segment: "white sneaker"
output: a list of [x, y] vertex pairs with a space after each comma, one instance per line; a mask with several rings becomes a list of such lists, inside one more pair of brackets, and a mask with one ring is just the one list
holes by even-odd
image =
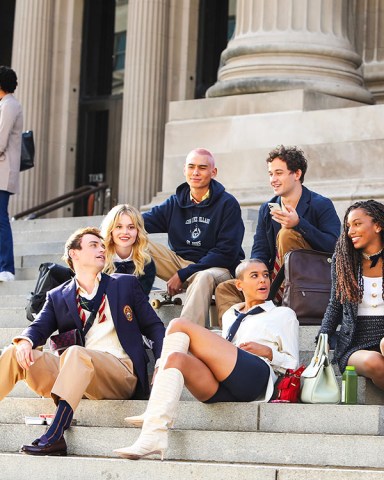
[[14, 281], [15, 277], [11, 272], [6, 271], [2, 271], [1, 273], [0, 271], [0, 282]]

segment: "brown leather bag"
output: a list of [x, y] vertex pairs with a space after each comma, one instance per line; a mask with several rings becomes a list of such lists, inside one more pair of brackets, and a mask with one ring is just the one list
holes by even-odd
[[294, 310], [301, 325], [320, 325], [329, 302], [331, 289], [331, 268], [332, 254], [313, 250], [299, 249], [287, 253], [284, 260], [285, 282], [282, 305], [290, 307]]

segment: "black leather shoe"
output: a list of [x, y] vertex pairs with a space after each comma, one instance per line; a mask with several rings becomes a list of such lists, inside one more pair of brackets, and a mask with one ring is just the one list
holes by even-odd
[[67, 456], [67, 445], [63, 436], [61, 439], [53, 443], [50, 443], [40, 446], [35, 441], [30, 445], [23, 445], [20, 450], [20, 453], [24, 453], [30, 455], [37, 455], [44, 456], [42, 455], [59, 456]]

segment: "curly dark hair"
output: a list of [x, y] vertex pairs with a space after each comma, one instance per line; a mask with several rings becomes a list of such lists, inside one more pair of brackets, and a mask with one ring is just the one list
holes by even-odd
[[[382, 228], [381, 233], [382, 242], [384, 245], [384, 204], [373, 200], [359, 201], [350, 206], [345, 213], [342, 232], [337, 242], [335, 249], [336, 285], [336, 296], [342, 304], [347, 300], [351, 302], [358, 303], [362, 301], [364, 290], [364, 286], [362, 274], [362, 251], [354, 248], [351, 240], [348, 235], [348, 216], [350, 212], [356, 209], [362, 209], [367, 215], [371, 217], [373, 222], [378, 224]], [[382, 277], [384, 278], [384, 249], [381, 253], [382, 263]], [[383, 287], [382, 296], [384, 300], [384, 280]]]
[[286, 147], [281, 145], [274, 149], [268, 154], [268, 158], [266, 160], [267, 163], [271, 163], [274, 159], [278, 158], [285, 162], [289, 171], [294, 172], [300, 169], [302, 173], [300, 178], [300, 182], [303, 183], [305, 174], [307, 170], [307, 161], [302, 150], [295, 146], [290, 146]]
[[9, 93], [13, 93], [18, 85], [16, 73], [10, 67], [4, 66], [0, 66], [0, 87], [4, 92]]

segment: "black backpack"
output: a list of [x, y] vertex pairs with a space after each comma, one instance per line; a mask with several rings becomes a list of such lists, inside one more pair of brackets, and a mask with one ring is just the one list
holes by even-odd
[[74, 275], [74, 272], [69, 268], [53, 263], [42, 263], [39, 268], [39, 272], [34, 292], [32, 292], [28, 298], [26, 308], [26, 316], [29, 321], [33, 321], [42, 308], [45, 302], [47, 292], [71, 279]]

